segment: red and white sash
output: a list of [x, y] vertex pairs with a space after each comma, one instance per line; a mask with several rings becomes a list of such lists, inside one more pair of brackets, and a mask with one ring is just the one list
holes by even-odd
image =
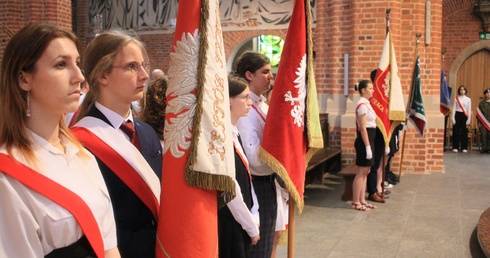
[[88, 150], [90, 151], [112, 170], [139, 198], [152, 212], [155, 218], [158, 219], [159, 206], [160, 200], [160, 181], [149, 165], [136, 147], [114, 128], [98, 118], [92, 117], [85, 117], [77, 123], [71, 130]]
[[233, 144], [235, 149], [235, 150], [245, 166], [246, 169], [249, 177], [250, 181], [252, 181], [252, 179], [249, 167], [248, 161], [242, 152], [241, 152], [238, 147], [237, 149], [237, 145], [234, 140]]
[[477, 114], [476, 116], [477, 118], [486, 129], [490, 131], [490, 123], [486, 118], [479, 108], [478, 106], [477, 108]]
[[260, 117], [264, 122], [266, 121], [266, 117], [262, 111], [260, 110], [259, 109], [255, 104], [252, 104], [252, 108], [257, 112]]
[[0, 170], [9, 175], [29, 188], [44, 196], [67, 210], [74, 216], [93, 249], [97, 257], [104, 257], [104, 245], [99, 227], [92, 212], [83, 199], [73, 192], [49, 178], [19, 162], [15, 161], [8, 155], [0, 153]]
[[466, 111], [460, 101], [458, 97], [455, 98], [459, 106], [466, 117], [468, 117], [468, 115]]

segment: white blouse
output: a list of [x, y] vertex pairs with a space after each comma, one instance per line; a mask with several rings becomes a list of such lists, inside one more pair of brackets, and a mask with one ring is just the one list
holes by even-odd
[[[356, 107], [357, 117], [358, 117], [365, 114], [366, 116], [366, 128], [376, 128], [376, 120], [377, 116], [369, 101], [365, 98], [361, 96], [357, 103]], [[356, 122], [359, 123], [359, 121]]]
[[[459, 99], [459, 100], [465, 111], [468, 116], [468, 119], [466, 123], [469, 124], [471, 123], [471, 118], [472, 114], [471, 109], [472, 104], [471, 103], [471, 99], [465, 95], [460, 95], [456, 97]], [[453, 104], [452, 115], [453, 125], [455, 122], [455, 112], [463, 112], [463, 111], [458, 103], [456, 102], [459, 102], [455, 99]]]
[[[254, 237], [259, 235], [259, 229], [258, 225], [260, 224], [259, 211], [258, 213], [259, 206], [257, 198], [252, 183], [251, 186], [251, 192], [253, 203], [251, 210], [249, 210], [244, 201], [241, 193], [241, 189], [237, 181], [234, 179], [235, 185], [235, 191], [236, 197], [226, 204], [235, 219], [242, 227], [247, 233], [250, 237]], [[233, 139], [235, 146], [242, 157], [245, 164], [248, 164], [248, 161], [242, 148], [238, 140], [238, 131], [235, 126], [232, 126], [232, 133]]]
[[[43, 257], [55, 249], [65, 247], [74, 243], [84, 234], [74, 216], [65, 209], [39, 193], [27, 187], [7, 174], [0, 173], [0, 196], [1, 200], [0, 217], [0, 257]], [[62, 142], [67, 153], [64, 153], [50, 144], [46, 140], [30, 131], [28, 132], [37, 161], [35, 164], [30, 163], [14, 149], [12, 154], [18, 161], [35, 170], [78, 195], [85, 201], [93, 213], [101, 232], [105, 250], [109, 250], [117, 246], [116, 228], [111, 201], [104, 180], [93, 155], [87, 151], [88, 158], [80, 157], [78, 149], [70, 143]], [[6, 154], [6, 148], [2, 145], [0, 152]]]

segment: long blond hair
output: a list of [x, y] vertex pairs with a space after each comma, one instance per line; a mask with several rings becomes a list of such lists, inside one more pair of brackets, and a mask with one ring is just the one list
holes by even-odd
[[[60, 27], [43, 23], [32, 23], [19, 30], [11, 39], [7, 45], [4, 52], [0, 73], [0, 107], [2, 107], [0, 114], [0, 146], [5, 145], [8, 154], [12, 157], [12, 148], [16, 148], [27, 160], [35, 161], [35, 156], [26, 130], [27, 128], [27, 92], [21, 89], [19, 81], [22, 72], [31, 73], [37, 69], [36, 64], [52, 40], [59, 38], [67, 38], [73, 42], [80, 51], [80, 44], [76, 36], [72, 33]], [[61, 137], [66, 138], [82, 151], [83, 147], [70, 132], [65, 123], [63, 115], [59, 122], [59, 133]]]
[[85, 51], [83, 61], [83, 66], [87, 82], [91, 86], [79, 109], [77, 120], [78, 121], [83, 118], [94, 105], [99, 95], [100, 85], [98, 80], [101, 76], [112, 71], [112, 66], [117, 55], [121, 51], [123, 47], [132, 42], [139, 46], [145, 59], [148, 60], [148, 56], [143, 44], [143, 43], [136, 38], [121, 30], [114, 30], [106, 31], [98, 36], [89, 43]]

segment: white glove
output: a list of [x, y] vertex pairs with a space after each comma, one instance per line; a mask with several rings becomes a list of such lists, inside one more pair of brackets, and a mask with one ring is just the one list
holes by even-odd
[[452, 119], [452, 124], [455, 125], [456, 123], [455, 119]]
[[386, 146], [385, 149], [385, 155], [389, 155], [390, 151], [390, 147], [388, 146]]
[[467, 119], [466, 124], [467, 125], [469, 125], [471, 123], [470, 119]]
[[368, 160], [372, 159], [372, 151], [370, 146], [366, 146], [366, 159], [368, 159]]

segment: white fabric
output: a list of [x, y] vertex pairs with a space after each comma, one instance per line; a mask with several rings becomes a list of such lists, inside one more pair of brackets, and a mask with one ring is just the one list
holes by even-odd
[[129, 141], [130, 141], [130, 139], [128, 135], [120, 128], [122, 124], [126, 123], [127, 120], [131, 121], [134, 125], [133, 114], [132, 116], [132, 111], [130, 108], [128, 117], [123, 117], [98, 102], [95, 102], [95, 107], [106, 117], [113, 127], [117, 130], [119, 134], [123, 136]]
[[[361, 96], [357, 103], [356, 108], [357, 106], [357, 117], [361, 117], [360, 116], [365, 114], [366, 116], [366, 128], [376, 128], [376, 114], [372, 107], [370, 103], [366, 98], [362, 97]], [[359, 121], [357, 121], [358, 123], [359, 125]]]
[[[71, 213], [64, 208], [55, 203], [6, 174], [0, 172], [0, 194], [1, 198], [0, 219], [0, 257], [43, 257], [54, 249], [64, 247], [74, 243], [83, 235], [81, 228]], [[116, 230], [111, 200], [102, 176], [94, 157], [87, 150], [88, 158], [80, 157], [77, 148], [70, 143], [63, 143], [66, 154], [55, 148], [44, 139], [29, 130], [28, 134], [31, 139], [33, 149], [37, 159], [35, 164], [29, 163], [14, 149], [13, 156], [17, 160], [70, 190], [82, 198], [91, 210], [99, 226], [104, 244], [104, 250], [110, 250], [117, 246]], [[1, 146], [0, 152], [6, 154], [5, 146]]]
[[389, 90], [389, 100], [388, 117], [390, 120], [403, 121], [405, 120], [406, 107], [404, 101], [400, 78], [399, 79], [398, 72], [398, 68], [395, 54], [390, 32], [388, 32], [385, 40], [383, 49], [382, 54], [378, 68], [384, 71], [389, 67], [390, 67], [391, 84]]
[[239, 118], [237, 122], [237, 127], [243, 143], [243, 147], [247, 155], [250, 167], [251, 175], [265, 176], [273, 174], [274, 172], [268, 165], [259, 159], [259, 152], [260, 144], [263, 134], [265, 123], [264, 119], [259, 115], [258, 111], [266, 118], [268, 107], [263, 96], [258, 96], [252, 92], [250, 92], [250, 96], [253, 103], [258, 109], [251, 108], [247, 116]]
[[[251, 210], [249, 210], [244, 201], [241, 193], [241, 189], [237, 181], [234, 178], [236, 192], [236, 197], [226, 204], [235, 219], [242, 227], [247, 233], [250, 237], [254, 237], [259, 235], [259, 230], [260, 220], [258, 210], [259, 206], [255, 192], [252, 183], [251, 186], [251, 191], [253, 203]], [[242, 155], [244, 163], [249, 164], [238, 140], [238, 132], [235, 126], [232, 126], [233, 141], [237, 150]]]
[[277, 213], [275, 231], [281, 231], [286, 230], [289, 220], [289, 206], [287, 202], [288, 202], [289, 198], [289, 193], [286, 188], [282, 188], [275, 179], [276, 191], [277, 209]]
[[160, 200], [160, 194], [161, 186], [160, 181], [150, 166], [146, 161], [140, 152], [128, 139], [126, 133], [118, 133], [121, 131], [114, 128], [98, 118], [86, 116], [74, 125], [74, 127], [83, 127], [88, 129], [99, 138], [114, 150], [119, 153], [124, 160], [125, 160], [134, 168], [149, 187], [158, 201]]
[[[226, 63], [226, 58], [223, 45], [223, 39], [219, 15], [209, 15], [206, 23], [207, 31], [207, 35], [205, 42], [208, 48], [206, 55], [204, 64], [205, 78], [198, 78], [199, 81], [203, 79], [205, 84], [202, 90], [202, 112], [200, 126], [201, 130], [198, 136], [196, 161], [192, 168], [194, 171], [198, 171], [214, 175], [224, 175], [233, 178], [235, 174], [234, 149], [232, 141], [226, 140], [232, 138], [231, 127], [231, 120], [229, 96]], [[219, 5], [218, 1], [209, 1], [209, 10], [219, 10]]]
[[[459, 100], [465, 111], [468, 116], [468, 118], [466, 123], [468, 126], [471, 122], [471, 118], [472, 114], [471, 109], [471, 99], [465, 95], [460, 95], [456, 97], [459, 99]], [[456, 123], [455, 118], [455, 112], [463, 112], [463, 111], [460, 106], [457, 102], [457, 100], [455, 99], [453, 104], [452, 115], [452, 121], [454, 125]]]

